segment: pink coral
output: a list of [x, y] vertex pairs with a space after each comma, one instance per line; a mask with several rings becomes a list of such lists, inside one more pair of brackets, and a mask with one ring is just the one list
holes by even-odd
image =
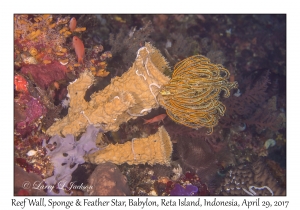
[[35, 65], [33, 64], [22, 67], [21, 72], [26, 74], [32, 77], [35, 83], [41, 88], [45, 89], [49, 87], [52, 83], [56, 81], [65, 79], [67, 70], [67, 67], [62, 65], [57, 61], [53, 61], [52, 63], [45, 65], [46, 64], [41, 64]]
[[17, 104], [20, 109], [21, 106], [23, 110], [19, 110], [23, 112], [23, 116], [20, 120], [15, 122], [16, 128], [15, 128], [17, 133], [23, 136], [24, 136], [28, 134], [37, 127], [35, 123], [40, 117], [46, 114], [47, 110], [37, 99], [27, 94], [21, 94], [19, 98], [15, 99], [15, 103]]

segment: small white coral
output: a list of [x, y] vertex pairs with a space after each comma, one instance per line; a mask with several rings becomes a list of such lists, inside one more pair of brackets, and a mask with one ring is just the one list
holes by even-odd
[[267, 150], [269, 147], [272, 147], [276, 145], [276, 141], [273, 139], [269, 139], [265, 141], [264, 146]]
[[63, 108], [68, 108], [69, 107], [70, 99], [63, 99], [61, 103]]
[[32, 150], [31, 150], [27, 152], [27, 156], [34, 156], [37, 152], [38, 151]]
[[172, 180], [174, 180], [174, 181], [179, 179], [182, 174], [182, 169], [180, 165], [178, 163], [178, 168], [173, 168], [172, 170], [174, 174], [174, 177], [173, 175]]
[[172, 43], [168, 38], [165, 46], [165, 48], [169, 48], [172, 47]]
[[241, 89], [237, 89], [236, 93], [232, 94], [236, 97], [238, 97], [242, 95], [241, 91], [239, 90]]

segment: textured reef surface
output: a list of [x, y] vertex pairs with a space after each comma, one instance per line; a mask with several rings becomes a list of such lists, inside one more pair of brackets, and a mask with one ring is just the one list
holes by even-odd
[[[146, 195], [150, 196], [257, 195], [261, 196], [286, 195], [286, 15], [267, 14], [251, 15], [203, 15], [197, 14], [113, 15], [67, 15], [51, 14], [37, 15], [15, 14], [14, 20], [14, 195]], [[39, 182], [42, 190], [22, 189], [22, 181]]]

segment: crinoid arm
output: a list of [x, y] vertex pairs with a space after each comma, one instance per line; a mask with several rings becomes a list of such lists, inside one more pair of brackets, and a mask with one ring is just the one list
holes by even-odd
[[208, 58], [200, 55], [195, 55], [181, 61], [175, 65], [171, 81], [162, 87], [160, 91], [162, 98], [160, 102], [162, 106], [166, 108], [168, 116], [174, 121], [189, 127], [196, 128], [205, 127], [209, 128], [208, 134], [212, 133], [214, 128], [218, 123], [221, 116], [224, 116], [226, 109], [225, 105], [219, 101], [220, 94], [223, 89], [224, 93], [224, 97], [229, 97], [231, 88], [237, 88], [237, 82], [229, 82], [228, 79], [230, 75], [229, 71], [221, 65], [212, 64]]

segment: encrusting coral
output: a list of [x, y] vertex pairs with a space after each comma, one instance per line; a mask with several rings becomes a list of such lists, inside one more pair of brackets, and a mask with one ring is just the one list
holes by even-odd
[[[250, 164], [244, 164], [238, 165], [233, 168], [226, 173], [224, 178], [222, 182], [219, 187], [215, 190], [216, 195], [221, 195], [230, 196], [235, 195], [240, 196], [244, 195], [268, 196], [273, 195], [277, 196], [281, 196], [286, 195], [286, 189], [285, 182], [271, 172], [272, 170], [270, 163], [267, 158], [261, 158], [256, 161]], [[283, 179], [285, 177], [280, 177]]]
[[94, 164], [98, 164], [107, 162], [111, 162], [117, 164], [121, 164], [126, 163], [130, 165], [135, 164], [143, 164], [147, 163], [151, 165], [157, 164], [166, 165], [170, 165], [171, 155], [173, 150], [172, 147], [172, 143], [169, 136], [167, 132], [162, 125], [158, 130], [158, 132], [146, 138], [132, 139], [132, 141], [129, 141], [124, 144], [117, 144], [115, 145], [111, 144], [103, 149], [91, 154], [84, 156], [85, 160]]
[[107, 86], [104, 90], [94, 93], [89, 102], [85, 101], [84, 96], [87, 90], [93, 83], [93, 76], [90, 72], [85, 72], [76, 80], [68, 86], [70, 98], [70, 107], [68, 111], [68, 115], [55, 123], [45, 132], [49, 135], [63, 135], [72, 134], [76, 136], [85, 130], [88, 124], [100, 125], [104, 131], [118, 131], [119, 125], [133, 118], [147, 114], [150, 110], [159, 106], [158, 102], [156, 98], [160, 87], [168, 82], [170, 78], [161, 73], [170, 67], [159, 51], [148, 43], [138, 50], [136, 59], [131, 68], [120, 77], [116, 77], [112, 79], [111, 84]]

